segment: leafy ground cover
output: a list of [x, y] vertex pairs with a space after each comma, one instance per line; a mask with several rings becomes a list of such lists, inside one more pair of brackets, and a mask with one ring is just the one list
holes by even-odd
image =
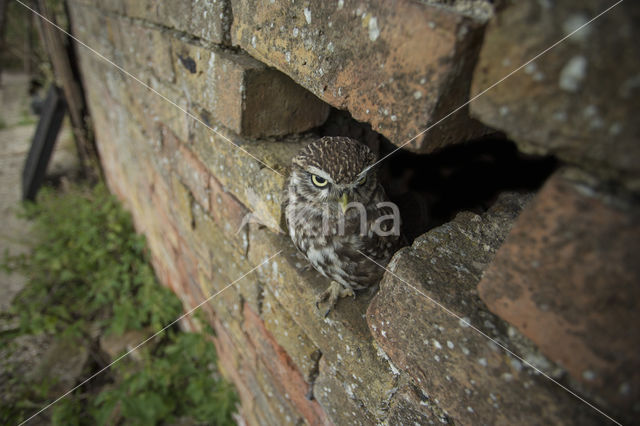
[[[149, 262], [143, 237], [135, 233], [130, 216], [102, 184], [91, 188], [76, 186], [62, 190], [46, 189], [41, 192], [37, 203], [25, 204], [22, 214], [33, 223], [30, 241], [31, 252], [16, 256], [5, 254], [2, 266], [5, 270], [27, 276], [27, 286], [14, 300], [10, 312], [2, 318], [5, 324], [0, 331], [0, 383], [0, 424], [18, 424], [78, 383], [108, 365], [117, 355], [106, 356], [101, 344], [106, 337], [116, 341], [130, 331], [137, 331], [143, 336], [151, 336], [182, 314], [182, 304], [172, 292], [158, 283]], [[199, 333], [187, 333], [172, 325], [147, 344], [52, 406], [42, 415], [53, 424], [75, 425], [94, 424], [231, 424], [237, 398], [232, 387], [220, 377], [210, 328]], [[79, 374], [70, 382], [53, 367], [41, 364], [49, 358], [57, 359], [50, 350], [30, 368], [15, 354], [25, 350], [25, 339], [44, 339], [68, 360], [75, 356]]]

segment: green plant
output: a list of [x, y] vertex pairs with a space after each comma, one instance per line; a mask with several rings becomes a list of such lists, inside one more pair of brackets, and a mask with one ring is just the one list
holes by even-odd
[[33, 125], [37, 123], [37, 117], [31, 114], [29, 110], [28, 109], [24, 109], [21, 113], [20, 119], [16, 125], [18, 126], [22, 126]]
[[[26, 203], [23, 216], [33, 221], [33, 237], [31, 253], [17, 256], [4, 255], [3, 268], [10, 272], [19, 272], [28, 278], [28, 284], [13, 302], [12, 313], [21, 320], [18, 330], [0, 337], [0, 346], [9, 343], [18, 335], [44, 333], [62, 338], [69, 337], [82, 340], [89, 346], [95, 343], [91, 330], [98, 328], [105, 333], [120, 334], [127, 330], [140, 329], [159, 331], [182, 313], [181, 303], [171, 291], [158, 283], [148, 261], [144, 238], [135, 234], [131, 218], [102, 184], [90, 189], [78, 186], [62, 192], [46, 188], [40, 193], [37, 203]], [[52, 424], [156, 424], [187, 416], [198, 421], [222, 425], [231, 423], [231, 414], [237, 398], [229, 385], [216, 372], [216, 352], [210, 337], [203, 333], [182, 333], [173, 325], [154, 338], [153, 344], [138, 351], [139, 361], [124, 359], [104, 374], [108, 375], [98, 389], [91, 381], [51, 407]], [[12, 378], [12, 406], [0, 406], [0, 422], [20, 422], [54, 396], [48, 394], [46, 383], [26, 385]], [[90, 376], [100, 368], [96, 364], [82, 376]]]
[[107, 326], [107, 332], [120, 334], [126, 329], [139, 329], [148, 325], [158, 330], [181, 313], [181, 304], [170, 290], [158, 284], [146, 256], [144, 238], [134, 232], [130, 216], [108, 192], [104, 186], [100, 185], [91, 190], [79, 188], [60, 193], [48, 188], [43, 189], [36, 203], [26, 203], [24, 216], [32, 221], [36, 240], [31, 253], [9, 258], [5, 262], [9, 270], [19, 272], [29, 278], [29, 284], [14, 302], [14, 310], [21, 320], [21, 328], [28, 333], [55, 332], [82, 336], [89, 322]]
[[120, 385], [103, 391], [95, 401], [93, 408], [94, 417], [100, 425], [110, 423], [115, 411], [124, 418], [143, 424], [155, 424], [162, 420], [166, 422], [176, 421], [178, 414], [187, 414], [195, 420], [220, 425], [233, 424], [230, 414], [236, 404], [236, 398], [229, 384], [217, 377], [215, 350], [211, 341], [203, 338], [201, 334], [187, 333], [170, 333], [169, 339], [152, 353], [144, 352], [141, 365], [120, 364], [117, 369], [123, 380]]

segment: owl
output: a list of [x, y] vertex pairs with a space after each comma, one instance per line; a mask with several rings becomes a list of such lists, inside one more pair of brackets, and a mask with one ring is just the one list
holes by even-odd
[[348, 137], [324, 137], [305, 146], [292, 160], [291, 171], [285, 190], [285, 216], [289, 234], [294, 244], [316, 270], [332, 280], [330, 286], [317, 298], [316, 305], [328, 300], [325, 318], [341, 297], [355, 296], [355, 291], [376, 286], [384, 271], [379, 265], [386, 266], [399, 243], [400, 219], [398, 209], [389, 201], [373, 167], [377, 157], [366, 146]]

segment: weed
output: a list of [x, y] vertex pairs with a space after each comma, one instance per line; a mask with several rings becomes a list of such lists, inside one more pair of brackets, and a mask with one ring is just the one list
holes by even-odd
[[[156, 333], [182, 313], [181, 303], [171, 291], [159, 284], [149, 264], [144, 238], [135, 233], [130, 216], [102, 184], [90, 189], [79, 187], [60, 192], [44, 188], [39, 196], [37, 204], [26, 204], [23, 215], [32, 221], [35, 242], [30, 253], [17, 256], [6, 255], [2, 266], [9, 272], [18, 272], [29, 279], [26, 287], [13, 302], [12, 311], [19, 319], [19, 331], [0, 337], [0, 346], [19, 335], [44, 333], [59, 338], [74, 338], [87, 342], [88, 347], [96, 341], [91, 332], [97, 327], [104, 333], [119, 335], [128, 330], [145, 329]], [[174, 325], [155, 338], [153, 348], [139, 351], [140, 360], [136, 362], [119, 362], [109, 372], [110, 378], [99, 390], [87, 384], [51, 408], [52, 424], [155, 424], [187, 417], [202, 422], [230, 425], [236, 397], [230, 386], [220, 378], [216, 370], [216, 352], [210, 337], [205, 334], [180, 332]], [[16, 383], [12, 388], [13, 405], [0, 407], [0, 422], [19, 422], [52, 397], [43, 390], [36, 392], [37, 384]], [[95, 365], [83, 378], [98, 370]]]

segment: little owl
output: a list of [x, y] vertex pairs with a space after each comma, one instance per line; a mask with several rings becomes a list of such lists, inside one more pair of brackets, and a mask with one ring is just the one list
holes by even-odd
[[354, 290], [362, 290], [376, 285], [385, 271], [372, 260], [383, 266], [387, 264], [395, 250], [399, 240], [400, 219], [397, 207], [389, 202], [372, 166], [377, 158], [365, 145], [346, 137], [324, 137], [304, 147], [293, 160], [291, 174], [287, 183], [285, 215], [290, 236], [294, 244], [316, 270], [333, 281], [319, 297], [315, 306], [328, 299], [327, 316], [340, 297], [355, 296]]

